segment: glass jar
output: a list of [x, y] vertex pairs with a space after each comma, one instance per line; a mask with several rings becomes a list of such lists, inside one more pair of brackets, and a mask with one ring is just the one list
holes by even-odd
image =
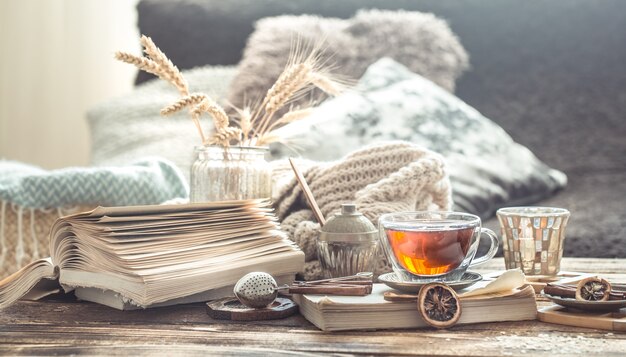
[[271, 168], [265, 159], [265, 155], [270, 150], [262, 147], [247, 147], [233, 146], [229, 147], [213, 146], [206, 147], [200, 146], [195, 148], [196, 159], [191, 168], [190, 177], [190, 202], [200, 202], [234, 200], [266, 198], [271, 198]]

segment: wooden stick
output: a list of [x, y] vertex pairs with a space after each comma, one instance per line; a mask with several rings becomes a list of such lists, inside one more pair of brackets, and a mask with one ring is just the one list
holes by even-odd
[[325, 219], [319, 207], [316, 202], [314, 197], [304, 177], [301, 172], [297, 167], [295, 163], [292, 158], [289, 158], [289, 161], [293, 171], [294, 171], [296, 178], [299, 183], [302, 190], [313, 212], [321, 226], [324, 226], [325, 222]]
[[[372, 285], [373, 283], [372, 281], [358, 280], [349, 280], [349, 281], [329, 282], [325, 282], [316, 284], [312, 284], [317, 286], [322, 285]], [[307, 285], [309, 284], [305, 284], [303, 285]]]
[[332, 278], [318, 280], [306, 281], [295, 281], [294, 284], [315, 284], [331, 282], [355, 281], [367, 281], [371, 282], [373, 279], [373, 273], [369, 272], [361, 272], [351, 276], [347, 276]]
[[384, 300], [388, 301], [397, 302], [417, 302], [418, 298], [418, 294], [405, 294], [397, 293], [392, 291], [388, 291], [384, 293]]

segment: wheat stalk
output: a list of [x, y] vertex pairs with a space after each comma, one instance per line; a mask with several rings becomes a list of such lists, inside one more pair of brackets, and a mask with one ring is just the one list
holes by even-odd
[[336, 96], [342, 93], [344, 89], [342, 84], [334, 80], [327, 75], [317, 72], [313, 72], [309, 74], [311, 83], [329, 95]]
[[174, 103], [162, 109], [160, 113], [165, 116], [175, 113], [187, 107], [193, 106], [197, 105], [207, 98], [205, 94], [199, 93], [195, 93], [188, 96], [183, 97]]
[[210, 98], [205, 97], [202, 102], [195, 107], [192, 111], [192, 115], [195, 113], [199, 115], [202, 112], [206, 112], [213, 118], [213, 122], [216, 130], [219, 132], [229, 127], [229, 120], [228, 116], [222, 107]]
[[124, 52], [119, 51], [115, 53], [115, 58], [120, 61], [133, 65], [139, 69], [144, 71], [158, 76], [164, 79], [161, 75], [160, 68], [158, 64], [152, 60], [144, 57], [137, 56]]
[[[161, 110], [161, 115], [170, 115], [188, 107], [193, 121], [201, 137], [203, 145], [220, 145], [226, 147], [235, 139], [239, 145], [264, 145], [282, 140], [275, 132], [276, 128], [302, 119], [311, 114], [312, 108], [292, 109], [272, 123], [273, 118], [279, 110], [314, 86], [331, 95], [338, 95], [345, 87], [325, 72], [316, 48], [308, 51], [298, 42], [288, 60], [285, 69], [252, 112], [248, 106], [242, 110], [235, 108], [239, 115], [240, 128], [230, 127], [230, 120], [224, 109], [207, 95], [200, 93], [190, 94], [188, 84], [179, 70], [148, 36], [141, 36], [141, 43], [147, 57], [137, 56], [123, 52], [116, 52], [115, 58], [123, 62], [131, 64], [142, 70], [155, 75], [175, 86], [183, 97]], [[203, 113], [211, 115], [215, 130], [214, 134], [207, 139], [200, 124], [200, 120]]]
[[163, 74], [171, 84], [175, 86], [183, 96], [189, 95], [188, 84], [176, 66], [169, 59], [154, 43], [151, 38], [144, 35], [143, 34], [140, 40], [146, 54], [156, 63], [160, 66]]
[[268, 91], [261, 105], [264, 110], [264, 114], [259, 123], [259, 133], [265, 133], [273, 115], [301, 90], [309, 84], [309, 74], [313, 68], [312, 63], [306, 61], [288, 66], [284, 72], [280, 75], [275, 83]]
[[230, 146], [230, 140], [241, 139], [241, 129], [233, 127], [228, 127], [216, 132], [209, 140], [205, 142], [205, 145], [214, 145], [218, 144], [225, 147]]
[[250, 110], [250, 108], [246, 107], [240, 112], [240, 128], [241, 128], [244, 139], [248, 137], [252, 129], [252, 114]]
[[273, 123], [267, 128], [266, 132], [271, 132], [275, 128], [281, 126], [300, 120], [309, 116], [313, 112], [313, 108], [303, 108], [305, 109], [294, 110], [286, 113]]
[[287, 100], [308, 83], [309, 74], [312, 69], [310, 64], [305, 62], [306, 63], [300, 63], [289, 67], [279, 76], [277, 80], [267, 93], [264, 100], [266, 112], [274, 112], [281, 108], [286, 104]]
[[121, 61], [134, 65], [141, 70], [157, 75], [160, 78], [174, 85], [182, 95], [181, 99], [161, 110], [161, 115], [168, 115], [179, 111], [187, 107], [191, 107], [190, 112], [193, 121], [199, 133], [203, 144], [212, 140], [207, 140], [200, 124], [200, 120], [202, 112], [207, 112], [213, 119], [215, 126], [216, 132], [214, 141], [228, 145], [231, 138], [236, 138], [238, 135], [235, 130], [229, 128], [229, 119], [224, 109], [206, 95], [201, 93], [189, 94], [189, 91], [187, 82], [179, 70], [155, 44], [148, 36], [141, 36], [141, 43], [148, 58], [137, 56], [124, 52], [117, 52], [114, 57]]

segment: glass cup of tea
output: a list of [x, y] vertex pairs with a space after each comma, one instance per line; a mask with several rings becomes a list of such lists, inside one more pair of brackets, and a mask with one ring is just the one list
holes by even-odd
[[[499, 243], [497, 235], [493, 231], [481, 227], [481, 221], [479, 217], [471, 214], [455, 212], [436, 212], [422, 211], [393, 213], [382, 215], [379, 220], [379, 236], [381, 243], [397, 277], [403, 281], [419, 282], [434, 281], [459, 281], [468, 268], [488, 261], [496, 254]], [[474, 260], [480, 241], [481, 234], [487, 235], [490, 239], [490, 248], [486, 254]]]

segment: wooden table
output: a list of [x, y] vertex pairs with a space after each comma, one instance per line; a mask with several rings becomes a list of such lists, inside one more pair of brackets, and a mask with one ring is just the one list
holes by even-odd
[[[580, 356], [626, 356], [626, 335], [605, 331], [548, 324], [535, 321], [492, 323], [456, 327], [449, 330], [413, 330], [327, 333], [321, 332], [299, 315], [282, 320], [248, 323], [211, 320], [206, 314], [204, 303], [139, 311], [119, 311], [92, 303], [56, 300], [41, 302], [20, 302], [0, 312], [0, 353], [14, 355], [91, 354], [108, 355], [143, 355], [147, 354], [166, 355], [285, 355], [334, 354], [474, 356], [551, 356], [555, 355]], [[626, 281], [626, 259], [592, 259], [570, 258], [563, 261], [562, 270], [598, 273], [615, 281]], [[503, 262], [500, 257], [476, 270], [483, 272], [503, 269]]]

